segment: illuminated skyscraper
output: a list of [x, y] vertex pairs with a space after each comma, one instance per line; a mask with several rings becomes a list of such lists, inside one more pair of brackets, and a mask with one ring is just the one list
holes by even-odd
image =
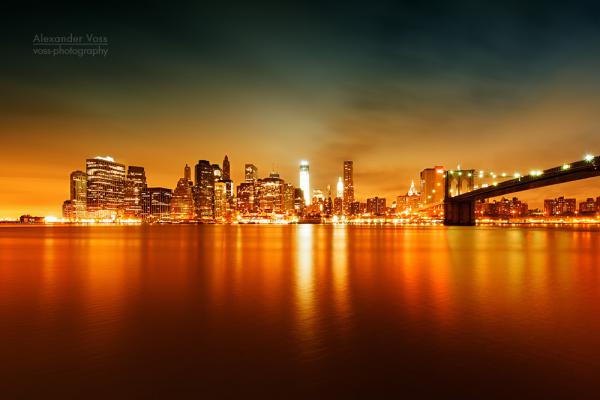
[[257, 180], [258, 178], [257, 168], [255, 165], [251, 164], [245, 164], [245, 182], [253, 182]]
[[255, 184], [252, 182], [244, 182], [237, 186], [237, 211], [243, 214], [247, 213], [251, 213], [256, 211], [255, 202]]
[[158, 187], [151, 187], [145, 189], [142, 193], [142, 215], [145, 220], [151, 222], [164, 222], [170, 220], [172, 194], [172, 190], [170, 189]]
[[214, 219], [223, 221], [228, 215], [229, 209], [229, 204], [227, 198], [227, 190], [226, 183], [222, 181], [217, 181], [214, 185]]
[[125, 165], [114, 162], [114, 159], [110, 157], [98, 157], [86, 160], [87, 187], [86, 194], [87, 209], [91, 216], [97, 218], [113, 218], [122, 215], [125, 207], [124, 198], [126, 176], [125, 173]]
[[135, 218], [140, 217], [142, 213], [142, 191], [147, 188], [147, 184], [144, 167], [134, 166], [129, 166], [127, 170], [127, 175], [125, 185], [125, 193], [124, 195], [125, 209], [124, 213], [126, 217]]
[[305, 205], [310, 205], [311, 201], [310, 181], [309, 174], [309, 162], [305, 160], [300, 162], [299, 171], [299, 176], [300, 188], [302, 189], [304, 196]]
[[333, 213], [338, 216], [341, 216], [343, 213], [343, 198], [341, 197], [336, 197], [333, 201]]
[[344, 214], [348, 215], [351, 214], [352, 203], [354, 202], [354, 193], [353, 170], [353, 161], [346, 160], [348, 161], [344, 161], [343, 167], [344, 183], [343, 192], [343, 196]]
[[177, 221], [186, 221], [194, 218], [193, 186], [193, 182], [191, 180], [191, 168], [186, 164], [184, 171], [184, 177], [179, 180], [172, 196], [171, 203], [171, 219]]
[[297, 215], [303, 215], [306, 204], [305, 206], [304, 194], [302, 189], [300, 188], [295, 188], [294, 191], [294, 211], [295, 211]]
[[228, 212], [234, 209], [234, 195], [233, 191], [234, 187], [233, 182], [231, 179], [230, 168], [230, 163], [227, 155], [224, 157], [223, 164], [221, 182], [225, 182], [226, 199], [228, 206]]
[[284, 208], [286, 212], [290, 213], [294, 211], [294, 195], [295, 189], [293, 185], [285, 182], [284, 187]]
[[336, 187], [336, 197], [339, 198], [343, 198], [344, 188], [344, 184], [341, 176], [340, 178], [339, 176], [338, 181]]
[[424, 169], [420, 174], [421, 182], [421, 199], [424, 204], [429, 204], [441, 202], [444, 198], [444, 171], [445, 173], [444, 167], [440, 166], [435, 166], [437, 167]]
[[387, 211], [386, 206], [386, 199], [384, 198], [375, 197], [373, 198], [367, 199], [366, 207], [366, 211], [371, 215], [378, 216], [385, 215], [386, 211]]
[[208, 160], [200, 160], [195, 167], [195, 182], [194, 197], [196, 217], [201, 220], [211, 220], [214, 216], [214, 192], [215, 170]]
[[82, 171], [73, 171], [70, 176], [70, 205], [71, 209], [70, 218], [77, 219], [85, 218], [87, 207], [87, 174]]
[[257, 182], [257, 189], [256, 189], [258, 200], [259, 210], [264, 213], [283, 213], [285, 208], [284, 197], [284, 182], [277, 173], [273, 172], [268, 178], [259, 179]]

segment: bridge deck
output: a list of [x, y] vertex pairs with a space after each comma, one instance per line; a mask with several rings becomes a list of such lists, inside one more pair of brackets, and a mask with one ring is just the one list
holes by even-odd
[[495, 185], [479, 189], [453, 197], [446, 198], [445, 202], [457, 202], [483, 200], [487, 198], [496, 197], [511, 193], [543, 187], [597, 176], [600, 176], [600, 157], [595, 157], [588, 161], [578, 161], [561, 166], [545, 170], [539, 175], [528, 175], [506, 181], [501, 182]]

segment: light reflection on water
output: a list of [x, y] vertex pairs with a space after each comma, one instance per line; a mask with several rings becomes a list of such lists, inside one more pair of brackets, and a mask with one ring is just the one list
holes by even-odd
[[175, 394], [237, 395], [268, 394], [289, 397], [310, 394], [373, 394], [391, 390], [408, 394], [458, 393], [468, 387], [471, 394], [500, 393], [528, 392], [571, 395], [598, 389], [595, 378], [600, 365], [600, 232], [573, 229], [507, 228], [425, 228], [303, 225], [293, 226], [213, 226], [71, 227], [0, 227], [0, 347], [4, 392], [23, 395], [58, 394], [68, 397], [89, 389], [100, 396], [118, 392], [126, 395]]

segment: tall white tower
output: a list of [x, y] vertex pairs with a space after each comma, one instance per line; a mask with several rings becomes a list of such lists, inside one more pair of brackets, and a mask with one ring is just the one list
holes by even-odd
[[309, 163], [305, 160], [301, 160], [299, 168], [299, 177], [300, 187], [303, 191], [305, 203], [305, 205], [309, 205], [311, 202], [310, 181], [309, 176]]
[[335, 197], [342, 198], [343, 198], [344, 184], [341, 176], [340, 178], [339, 176], [336, 188], [337, 194], [337, 196]]

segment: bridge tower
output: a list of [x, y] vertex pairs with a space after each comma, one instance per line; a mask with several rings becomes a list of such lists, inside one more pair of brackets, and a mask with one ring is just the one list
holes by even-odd
[[462, 200], [452, 198], [473, 191], [474, 187], [474, 170], [465, 170], [459, 169], [457, 170], [450, 170], [445, 172], [444, 210], [444, 224], [449, 226], [453, 225], [466, 226], [470, 226], [475, 225], [475, 201], [470, 199]]

